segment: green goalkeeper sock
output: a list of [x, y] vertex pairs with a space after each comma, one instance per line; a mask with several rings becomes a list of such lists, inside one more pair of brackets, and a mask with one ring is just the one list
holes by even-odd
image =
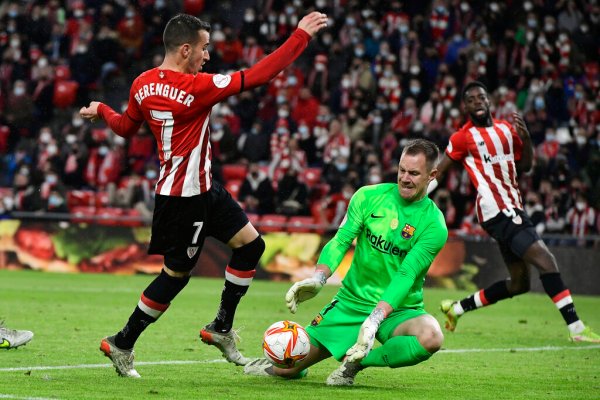
[[430, 358], [431, 354], [422, 347], [416, 336], [396, 336], [391, 338], [381, 346], [372, 350], [360, 364], [362, 367], [386, 367], [395, 368], [415, 365]]

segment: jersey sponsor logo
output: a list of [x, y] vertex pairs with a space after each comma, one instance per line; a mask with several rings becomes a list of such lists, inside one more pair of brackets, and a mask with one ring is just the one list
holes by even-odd
[[499, 155], [491, 156], [488, 154], [484, 154], [483, 153], [482, 158], [486, 163], [490, 163], [494, 164], [506, 161], [513, 161], [514, 159], [514, 155], [512, 154]]
[[405, 239], [411, 239], [414, 235], [415, 230], [416, 228], [407, 223], [406, 223], [403, 229], [402, 228], [401, 236]]
[[196, 246], [194, 247], [188, 247], [187, 250], [187, 254], [190, 259], [194, 257], [197, 252], [199, 248], [200, 247]]
[[223, 89], [229, 85], [232, 79], [230, 75], [227, 75], [217, 74], [213, 76], [213, 82], [217, 88]]
[[371, 213], [371, 218], [375, 218], [376, 219], [385, 217], [382, 215], [376, 215], [373, 213]]
[[372, 248], [382, 253], [391, 255], [396, 256], [403, 257], [407, 255], [407, 251], [401, 249], [391, 241], [385, 238], [381, 235], [377, 235], [368, 229], [366, 231], [366, 237]]

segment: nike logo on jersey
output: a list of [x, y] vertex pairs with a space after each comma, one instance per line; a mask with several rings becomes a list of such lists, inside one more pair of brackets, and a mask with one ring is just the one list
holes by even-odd
[[5, 339], [4, 338], [0, 344], [0, 348], [9, 348], [10, 346], [10, 342], [7, 340]]
[[373, 212], [371, 215], [371, 218], [377, 218], [375, 219], [379, 218], [383, 218], [384, 217], [383, 215], [379, 216], [374, 214]]

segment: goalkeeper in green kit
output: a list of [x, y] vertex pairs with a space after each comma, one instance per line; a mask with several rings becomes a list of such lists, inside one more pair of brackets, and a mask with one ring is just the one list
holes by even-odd
[[[295, 378], [304, 376], [308, 367], [331, 356], [343, 363], [327, 377], [327, 385], [342, 386], [352, 385], [357, 373], [366, 367], [385, 367], [396, 368], [414, 365], [426, 360], [442, 346], [443, 336], [438, 321], [424, 310], [423, 297], [423, 286], [426, 274], [434, 258], [445, 244], [448, 234], [443, 215], [433, 201], [427, 197], [427, 186], [437, 175], [435, 167], [439, 153], [437, 146], [429, 141], [417, 138], [406, 145], [400, 158], [397, 184], [386, 183], [363, 187], [356, 192], [350, 201], [346, 216], [334, 238], [325, 245], [318, 260], [314, 276], [294, 284], [286, 294], [287, 305], [292, 313], [296, 312], [298, 304], [315, 296], [338, 266], [356, 237], [356, 248], [351, 266], [333, 300], [325, 306], [306, 329], [311, 338], [311, 348], [307, 357], [289, 369], [276, 368], [265, 359], [255, 360], [245, 366], [244, 371], [250, 375]], [[372, 350], [375, 339], [383, 344]]]

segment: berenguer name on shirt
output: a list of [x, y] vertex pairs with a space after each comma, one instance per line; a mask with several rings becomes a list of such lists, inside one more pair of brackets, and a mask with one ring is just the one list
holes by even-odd
[[147, 96], [161, 96], [173, 100], [186, 106], [190, 107], [194, 99], [193, 95], [189, 94], [185, 91], [169, 85], [160, 83], [151, 83], [142, 86], [134, 96], [139, 105]]

